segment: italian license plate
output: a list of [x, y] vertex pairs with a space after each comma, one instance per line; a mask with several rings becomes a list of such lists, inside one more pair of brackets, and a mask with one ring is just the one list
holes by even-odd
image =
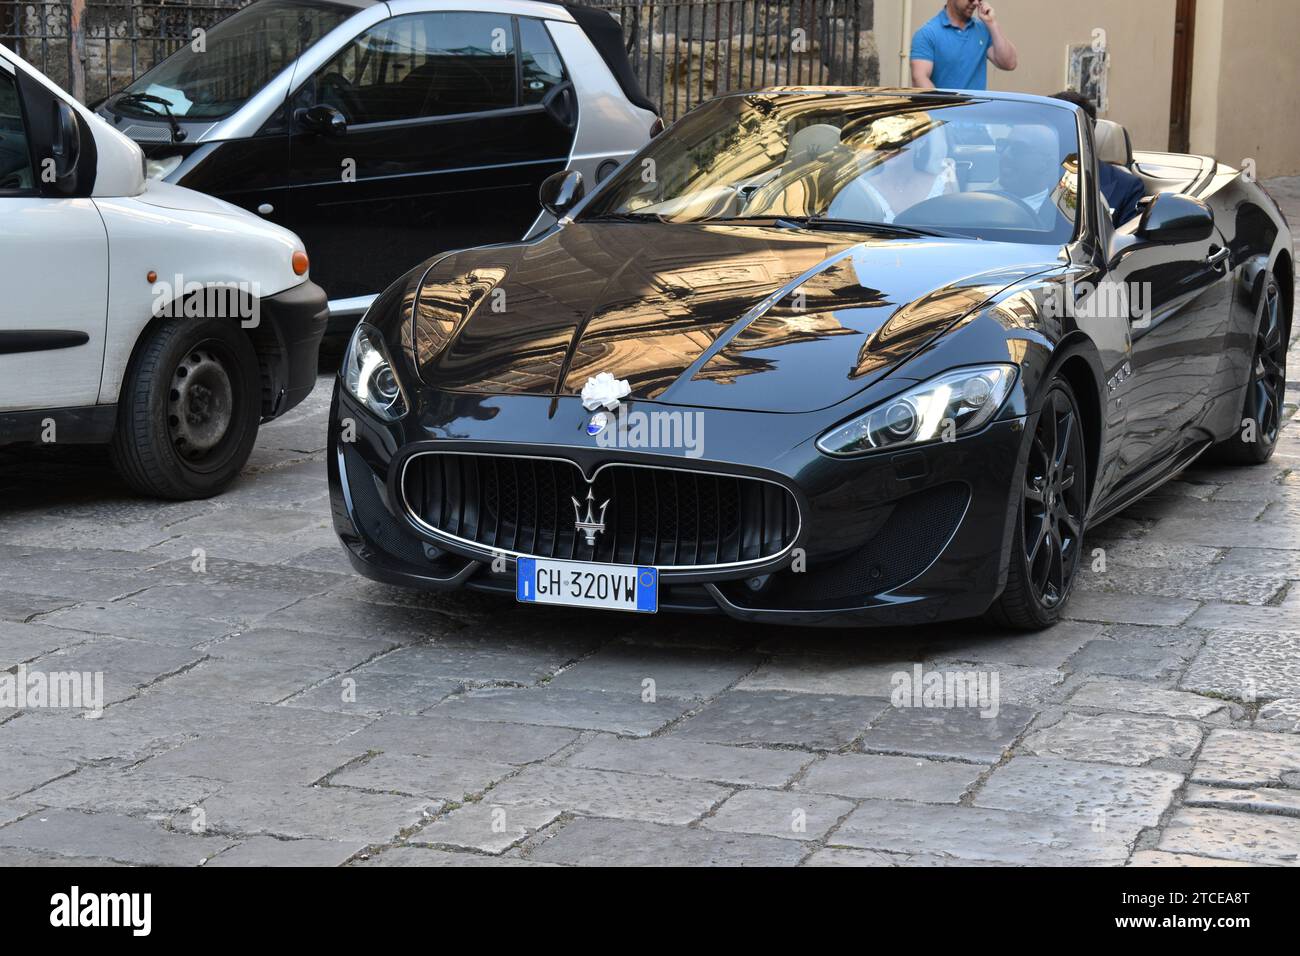
[[517, 599], [524, 602], [654, 613], [657, 609], [657, 568], [530, 558], [520, 558], [517, 562]]

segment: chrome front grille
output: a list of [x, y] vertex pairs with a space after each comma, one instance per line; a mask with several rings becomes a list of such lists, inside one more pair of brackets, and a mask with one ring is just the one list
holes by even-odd
[[[401, 491], [409, 514], [423, 529], [488, 551], [510, 555], [645, 565], [674, 569], [698, 569], [752, 564], [779, 556], [793, 545], [799, 529], [799, 506], [789, 490], [775, 482], [744, 476], [614, 462], [598, 468], [590, 483], [573, 461], [547, 458], [428, 451], [408, 458], [401, 476]], [[581, 525], [601, 527], [589, 537]]]

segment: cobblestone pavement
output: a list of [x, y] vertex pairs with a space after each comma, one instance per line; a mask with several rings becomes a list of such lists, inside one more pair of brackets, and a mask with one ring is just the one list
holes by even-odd
[[[1085, 573], [1065, 623], [1038, 635], [1003, 634], [979, 624], [865, 633], [759, 628], [708, 618], [558, 612], [475, 595], [429, 596], [376, 585], [351, 574], [330, 527], [322, 450], [329, 380], [298, 411], [264, 429], [246, 476], [225, 496], [209, 502], [164, 505], [130, 497], [96, 451], [0, 456], [0, 670], [102, 671], [106, 709], [96, 720], [63, 709], [0, 710], [0, 863], [421, 865], [573, 863], [1295, 865], [1300, 861], [1300, 431], [1292, 386], [1289, 423], [1274, 461], [1260, 468], [1197, 467], [1093, 533], [1088, 547], [1105, 549], [1106, 571]], [[918, 666], [998, 675], [998, 712], [890, 707], [891, 675]], [[1300, 179], [1272, 184], [1300, 224]], [[195, 549], [206, 553], [206, 571], [194, 571]]]

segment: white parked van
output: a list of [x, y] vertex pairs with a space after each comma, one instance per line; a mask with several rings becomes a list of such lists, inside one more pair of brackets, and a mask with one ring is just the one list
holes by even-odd
[[252, 449], [260, 423], [279, 416], [305, 398], [315, 384], [318, 346], [328, 317], [325, 293], [308, 278], [308, 257], [298, 236], [234, 206], [179, 186], [147, 180], [141, 148], [75, 101], [5, 47], [0, 46], [0, 443], [110, 443], [114, 460], [125, 479], [142, 493], [177, 499], [207, 497], [222, 491], [240, 471]]

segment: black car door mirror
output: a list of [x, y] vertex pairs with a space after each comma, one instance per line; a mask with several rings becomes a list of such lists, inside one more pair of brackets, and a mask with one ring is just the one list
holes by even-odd
[[72, 194], [77, 188], [77, 168], [81, 153], [80, 128], [75, 110], [67, 102], [56, 100], [53, 107], [54, 111], [51, 136], [50, 154], [53, 161], [54, 187], [59, 193]]
[[345, 134], [348, 126], [346, 117], [334, 107], [323, 104], [319, 104], [306, 109], [299, 110], [296, 116], [300, 124], [307, 129], [322, 135], [335, 136], [341, 136]]
[[1145, 241], [1160, 243], [1180, 243], [1205, 241], [1212, 236], [1214, 228], [1214, 215], [1208, 205], [1198, 199], [1174, 193], [1160, 193], [1146, 208], [1139, 223], [1136, 235]]
[[585, 187], [582, 174], [576, 170], [565, 170], [551, 175], [542, 182], [539, 191], [540, 202], [544, 209], [558, 219], [567, 214], [585, 196]]

